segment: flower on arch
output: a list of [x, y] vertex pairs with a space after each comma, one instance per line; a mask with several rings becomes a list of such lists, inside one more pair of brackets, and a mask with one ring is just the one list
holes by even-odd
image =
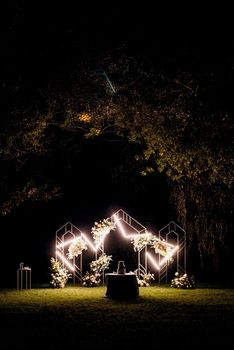
[[135, 236], [132, 241], [134, 245], [134, 251], [141, 251], [146, 245], [150, 243], [153, 237], [152, 234], [147, 232], [148, 233], [140, 234]]
[[103, 253], [98, 259], [91, 262], [90, 264], [90, 268], [93, 273], [100, 273], [102, 272], [109, 267], [109, 265], [112, 259], [112, 256], [105, 253]]
[[106, 235], [110, 233], [110, 231], [115, 229], [116, 225], [107, 219], [103, 219], [105, 220], [100, 220], [99, 222], [95, 222], [94, 226], [92, 227], [91, 232], [93, 236], [93, 238], [96, 244], [102, 240]]
[[68, 255], [67, 253], [68, 259], [74, 259], [72, 258], [76, 257], [81, 254], [83, 250], [87, 250], [87, 245], [85, 241], [80, 237], [79, 237], [73, 241], [70, 245], [68, 249]]
[[167, 256], [172, 250], [172, 247], [169, 246], [165, 240], [157, 239], [155, 239], [152, 245], [152, 246], [155, 250], [155, 253], [158, 253], [163, 256]]

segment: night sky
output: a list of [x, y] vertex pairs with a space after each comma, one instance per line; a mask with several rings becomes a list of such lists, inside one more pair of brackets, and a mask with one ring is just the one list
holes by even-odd
[[[154, 6], [142, 1], [138, 6], [133, 2], [127, 6], [126, 2], [110, 2], [106, 4], [74, 1], [15, 1], [0, 5], [0, 33], [1, 43], [2, 80], [7, 70], [8, 78], [12, 85], [19, 84], [24, 98], [30, 100], [36, 91], [46, 89], [50, 81], [66, 72], [72, 71], [88, 57], [94, 58], [117, 49], [123, 48], [131, 55], [148, 57], [158, 65], [161, 61], [173, 63], [174, 67], [185, 69], [191, 65], [208, 69], [218, 66], [231, 54], [231, 24], [228, 14], [229, 10], [215, 9], [193, 8], [191, 4], [184, 7], [159, 6], [157, 1]], [[153, 227], [156, 231], [176, 217], [169, 200], [170, 190], [163, 175], [153, 175], [143, 179], [137, 169], [129, 169], [127, 161], [122, 164], [123, 155], [127, 152], [132, 152], [124, 145], [111, 145], [94, 140], [93, 144], [85, 145], [77, 158], [70, 160], [70, 167], [61, 169], [61, 179], [64, 196], [56, 201], [47, 203], [27, 203], [14, 210], [11, 215], [0, 219], [2, 262], [4, 269], [4, 278], [1, 278], [1, 283], [15, 286], [16, 280], [16, 270], [20, 261], [32, 267], [33, 282], [47, 281], [48, 275], [49, 257], [53, 255], [53, 246], [55, 242], [55, 231], [68, 221], [83, 229], [90, 230], [94, 222], [110, 216], [115, 211], [122, 208], [145, 226]], [[118, 169], [123, 165], [122, 172]]]

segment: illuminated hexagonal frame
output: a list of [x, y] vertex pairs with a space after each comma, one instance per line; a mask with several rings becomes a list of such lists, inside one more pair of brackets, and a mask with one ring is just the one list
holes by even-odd
[[[147, 244], [141, 251], [137, 252], [138, 256], [138, 260], [137, 273], [139, 277], [148, 272], [148, 263], [154, 270], [158, 271], [159, 278], [159, 282], [162, 282], [165, 278], [167, 282], [168, 263], [168, 259], [176, 254], [176, 259], [177, 271], [182, 272], [186, 272], [186, 233], [182, 228], [173, 222], [171, 222], [159, 231], [159, 237], [153, 236], [155, 240], [163, 240], [166, 245], [171, 248], [169, 254], [163, 257], [157, 253], [158, 259], [150, 253], [147, 250]], [[79, 255], [77, 259], [74, 258], [72, 262], [68, 261], [65, 253], [66, 247], [72, 243], [78, 237], [82, 237], [87, 244], [87, 245], [95, 254], [96, 259], [104, 253], [104, 242], [107, 235], [105, 235], [101, 241], [97, 245], [88, 238], [88, 236], [74, 225], [69, 222], [56, 231], [56, 259], [61, 260], [66, 267], [73, 273], [73, 283], [76, 279], [81, 282], [82, 278], [82, 254]], [[120, 232], [125, 239], [133, 239], [136, 235], [148, 233], [147, 229], [140, 223], [133, 218], [124, 211], [120, 209], [109, 218], [111, 222], [116, 224]], [[176, 236], [176, 245], [172, 245], [168, 240], [169, 236], [173, 234]], [[131, 232], [127, 233], [122, 223], [123, 222], [130, 228]], [[143, 262], [141, 258], [142, 251], [145, 251]], [[181, 253], [183, 256], [183, 264], [181, 261]], [[68, 236], [73, 238], [67, 239]]]

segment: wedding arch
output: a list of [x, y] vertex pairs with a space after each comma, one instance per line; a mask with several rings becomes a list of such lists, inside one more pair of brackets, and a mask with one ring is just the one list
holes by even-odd
[[[56, 260], [60, 260], [64, 266], [68, 268], [72, 274], [74, 283], [82, 281], [83, 273], [82, 268], [83, 250], [92, 249], [96, 260], [105, 253], [105, 242], [110, 231], [116, 229], [123, 238], [130, 240], [133, 244], [133, 248], [136, 252], [137, 256], [137, 261], [136, 272], [139, 278], [150, 271], [158, 275], [158, 282], [168, 281], [168, 272], [171, 267], [171, 260], [176, 271], [182, 274], [186, 272], [186, 232], [178, 225], [174, 222], [171, 222], [159, 230], [157, 234], [149, 232], [147, 228], [120, 208], [119, 210], [103, 221], [95, 222], [95, 226], [92, 228], [93, 238], [91, 239], [88, 235], [71, 223], [68, 222], [56, 231]], [[73, 254], [71, 260], [67, 259], [72, 249], [76, 249], [75, 256]], [[98, 232], [100, 236], [94, 236]]]
[[75, 256], [70, 262], [67, 257], [68, 252], [68, 248], [72, 242], [76, 239], [81, 236], [82, 232], [76, 226], [69, 222], [65, 224], [60, 228], [56, 231], [56, 247], [55, 251], [56, 259], [62, 262], [63, 266], [65, 266], [69, 269], [72, 274], [73, 278], [73, 282], [74, 284], [77, 280], [80, 281], [82, 280], [82, 253], [77, 256], [79, 257], [75, 258]]

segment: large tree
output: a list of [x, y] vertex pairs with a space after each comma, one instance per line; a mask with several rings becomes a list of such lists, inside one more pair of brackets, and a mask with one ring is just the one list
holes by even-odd
[[[233, 146], [231, 142], [233, 129], [233, 110], [228, 98], [233, 76], [230, 62], [220, 68], [197, 70], [193, 64], [185, 69], [178, 68], [174, 61], [163, 60], [153, 64], [153, 60], [135, 59], [126, 55], [121, 51], [115, 51], [113, 55], [107, 55], [98, 61], [89, 59], [87, 64], [78, 65], [76, 72], [54, 79], [47, 91], [40, 91], [40, 99], [35, 98], [33, 104], [27, 100], [22, 102], [22, 98], [16, 99], [10, 109], [3, 109], [2, 120], [5, 130], [1, 136], [2, 214], [6, 214], [15, 206], [20, 204], [25, 200], [47, 200], [59, 195], [59, 179], [54, 176], [58, 163], [69, 157], [77, 157], [77, 152], [84, 143], [96, 137], [127, 142], [134, 148], [134, 159], [143, 176], [155, 172], [161, 172], [165, 174], [171, 187], [171, 198], [178, 215], [178, 220], [187, 232], [189, 248], [192, 256], [197, 258], [203, 270], [218, 271], [231, 262], [231, 247], [233, 247], [232, 226]], [[48, 168], [48, 158], [51, 164]]]
[[[152, 172], [165, 172], [172, 189], [172, 200], [177, 211], [179, 223], [186, 229], [188, 236], [188, 245], [191, 255], [198, 258], [200, 267], [205, 271], [217, 273], [232, 263], [231, 252], [233, 245], [232, 229], [233, 183], [233, 145], [232, 141], [233, 127], [233, 108], [230, 102], [230, 94], [229, 89], [233, 81], [233, 75], [230, 62], [217, 70], [202, 71], [171, 69], [171, 71], [161, 67], [157, 68], [138, 63], [132, 59], [125, 59], [121, 56], [114, 61], [112, 57], [108, 64], [107, 60], [103, 71], [98, 71], [96, 77], [92, 82], [94, 89], [85, 96], [82, 103], [78, 100], [74, 99], [66, 119], [66, 127], [76, 130], [84, 129], [84, 137], [91, 137], [116, 134], [120, 137], [128, 139], [129, 143], [139, 145], [134, 159], [142, 163], [142, 175]], [[74, 90], [78, 96], [81, 92], [77, 86]]]

